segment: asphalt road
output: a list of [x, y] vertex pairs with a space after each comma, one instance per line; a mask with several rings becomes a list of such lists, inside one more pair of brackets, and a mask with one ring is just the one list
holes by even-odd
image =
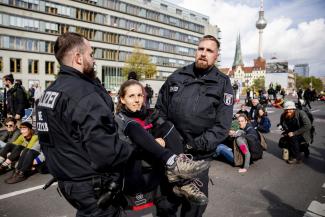
[[[280, 132], [276, 127], [282, 110], [271, 108], [268, 113], [272, 123], [272, 131], [266, 137], [269, 146], [268, 150], [264, 152], [263, 159], [256, 162], [251, 166], [246, 174], [242, 175], [238, 173], [238, 169], [220, 161], [213, 161], [210, 170], [209, 203], [204, 217], [276, 217], [325, 216], [325, 133], [325, 103], [321, 102], [316, 102], [312, 104], [313, 108], [312, 112], [315, 118], [316, 136], [315, 141], [310, 148], [311, 153], [309, 159], [304, 159], [304, 162], [298, 165], [289, 165], [281, 159], [281, 150], [278, 148], [277, 143], [280, 137]], [[49, 175], [36, 174], [23, 182], [12, 185], [5, 184], [3, 180], [11, 174], [0, 175], [0, 216], [11, 217], [70, 217], [75, 216], [75, 210], [62, 198], [58, 195], [55, 184], [45, 191], [41, 189], [42, 185], [49, 179]], [[138, 213], [128, 214], [128, 216], [155, 216], [153, 209], [149, 209], [144, 212]]]

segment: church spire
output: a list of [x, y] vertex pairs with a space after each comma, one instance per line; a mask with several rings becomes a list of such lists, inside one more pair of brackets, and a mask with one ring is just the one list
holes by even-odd
[[234, 61], [232, 67], [235, 68], [237, 66], [244, 66], [242, 58], [241, 47], [240, 34], [238, 34], [236, 45], [236, 48]]

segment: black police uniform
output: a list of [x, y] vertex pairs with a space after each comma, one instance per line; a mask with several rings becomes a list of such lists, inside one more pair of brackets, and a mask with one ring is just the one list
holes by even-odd
[[[164, 118], [172, 122], [185, 139], [189, 151], [194, 157], [194, 159], [209, 159], [213, 154], [217, 146], [227, 137], [229, 129], [231, 125], [233, 108], [233, 92], [229, 77], [222, 73], [214, 66], [202, 73], [195, 73], [195, 64], [193, 63], [178, 70], [169, 77], [162, 87], [160, 91], [156, 107]], [[175, 198], [173, 200], [173, 194], [166, 183], [162, 185], [162, 193], [166, 195], [169, 202], [163, 201], [157, 204], [157, 213], [161, 216], [174, 216], [178, 206], [180, 205]], [[202, 216], [207, 206], [198, 206], [191, 204], [184, 200], [182, 203], [182, 212], [181, 216]], [[208, 195], [208, 170], [198, 176], [203, 183], [201, 191]]]
[[37, 129], [42, 150], [46, 158], [47, 165], [50, 172], [54, 177], [58, 179], [60, 190], [68, 201], [78, 210], [77, 216], [118, 216], [119, 207], [112, 205], [105, 209], [101, 209], [97, 207], [96, 203], [100, 195], [94, 189], [102, 189], [105, 184], [115, 180], [121, 170], [127, 159], [130, 151], [127, 145], [119, 140], [116, 126], [113, 115], [113, 104], [112, 100], [103, 87], [97, 82], [90, 79], [75, 69], [67, 66], [62, 65], [58, 78], [47, 88], [39, 102], [37, 109]]

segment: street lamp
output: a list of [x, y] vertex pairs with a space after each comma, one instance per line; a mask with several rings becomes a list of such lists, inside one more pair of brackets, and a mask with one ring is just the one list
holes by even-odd
[[[135, 28], [131, 28], [126, 32], [125, 36], [127, 41], [127, 37], [130, 32], [134, 32], [137, 30]], [[120, 49], [121, 44], [120, 41], [118, 42], [119, 44], [117, 51], [117, 61], [119, 61], [119, 57]]]

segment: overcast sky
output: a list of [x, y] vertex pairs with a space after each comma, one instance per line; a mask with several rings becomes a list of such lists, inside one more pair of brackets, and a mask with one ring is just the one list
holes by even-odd
[[[310, 73], [315, 76], [325, 76], [325, 0], [264, 0], [265, 19], [267, 20], [267, 25], [264, 30], [263, 39], [263, 52], [264, 58], [269, 59], [274, 56], [282, 60], [288, 60], [290, 65], [301, 63], [308, 63], [310, 66]], [[167, 0], [180, 6], [203, 14], [209, 16], [211, 24], [218, 25], [221, 30], [221, 42], [222, 46], [221, 57], [221, 67], [231, 67], [232, 65], [235, 53], [236, 38], [239, 32], [241, 36], [242, 53], [245, 66], [252, 66], [254, 58], [258, 57], [258, 31], [255, 26], [258, 16], [260, 0]]]

